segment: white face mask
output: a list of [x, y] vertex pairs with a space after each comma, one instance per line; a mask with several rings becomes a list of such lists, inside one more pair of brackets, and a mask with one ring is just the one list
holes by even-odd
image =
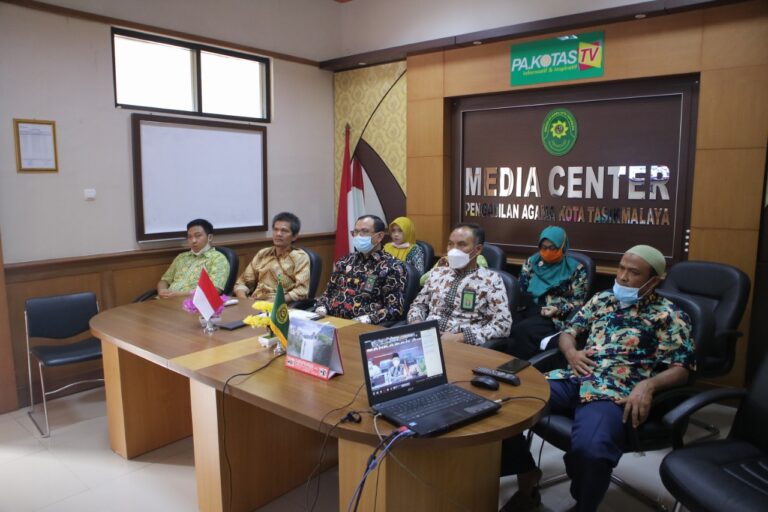
[[448, 263], [450, 268], [455, 269], [461, 269], [465, 267], [469, 264], [470, 260], [470, 255], [458, 249], [455, 248], [448, 251], [447, 256]]

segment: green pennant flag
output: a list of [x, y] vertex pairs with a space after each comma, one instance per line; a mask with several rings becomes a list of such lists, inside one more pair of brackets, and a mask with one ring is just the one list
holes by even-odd
[[287, 340], [289, 329], [289, 315], [288, 308], [285, 302], [284, 295], [284, 291], [280, 280], [279, 278], [274, 302], [270, 318], [270, 329], [278, 338], [284, 347], [287, 348]]

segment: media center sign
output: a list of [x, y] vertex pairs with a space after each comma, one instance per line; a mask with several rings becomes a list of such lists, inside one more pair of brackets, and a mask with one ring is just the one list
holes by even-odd
[[552, 39], [512, 45], [511, 50], [511, 85], [513, 86], [601, 77], [604, 73], [604, 31], [575, 35], [563, 36]]

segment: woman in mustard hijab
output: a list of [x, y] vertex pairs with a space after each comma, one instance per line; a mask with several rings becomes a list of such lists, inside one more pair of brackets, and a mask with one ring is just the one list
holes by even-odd
[[425, 257], [423, 249], [416, 242], [416, 238], [415, 229], [412, 221], [406, 217], [397, 217], [389, 226], [389, 232], [392, 242], [385, 244], [384, 250], [401, 261], [412, 264], [417, 270], [420, 276], [425, 272]]
[[522, 305], [518, 307], [517, 318], [513, 324], [506, 352], [522, 359], [528, 359], [543, 349], [557, 347], [557, 336], [548, 342], [553, 345], [545, 347], [540, 346], [543, 339], [559, 332], [568, 316], [583, 305], [587, 298], [587, 272], [583, 265], [573, 258], [568, 256], [569, 245], [565, 230], [555, 226], [549, 226], [542, 231], [539, 237], [539, 252], [528, 258], [522, 268], [518, 279], [523, 298]]

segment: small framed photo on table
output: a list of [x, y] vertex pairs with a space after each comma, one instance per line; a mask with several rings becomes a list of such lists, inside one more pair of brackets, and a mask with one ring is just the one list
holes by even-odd
[[56, 137], [55, 126], [55, 121], [13, 119], [17, 167], [17, 172], [58, 172]]

